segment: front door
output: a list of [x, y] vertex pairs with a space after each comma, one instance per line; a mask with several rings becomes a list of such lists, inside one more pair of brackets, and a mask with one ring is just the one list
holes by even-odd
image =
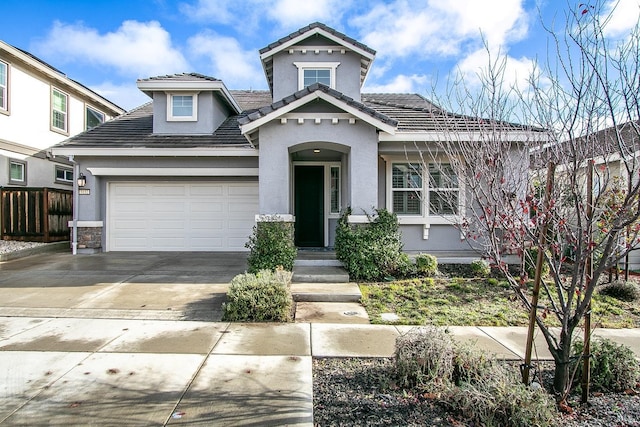
[[299, 247], [324, 247], [324, 166], [295, 166], [294, 171], [295, 239], [295, 244]]

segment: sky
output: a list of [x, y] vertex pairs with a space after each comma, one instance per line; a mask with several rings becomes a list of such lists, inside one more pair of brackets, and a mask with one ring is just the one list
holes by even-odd
[[[415, 92], [426, 96], [450, 76], [460, 72], [472, 79], [487, 62], [485, 44], [492, 53], [507, 55], [510, 80], [525, 79], [535, 60], [547, 54], [546, 34], [540, 22], [558, 27], [565, 21], [565, 14], [571, 7], [584, 8], [584, 3], [559, 0], [181, 0], [2, 0], [3, 19], [0, 28], [0, 39], [29, 52], [115, 103], [128, 110], [150, 101], [136, 86], [136, 79], [183, 72], [196, 72], [221, 79], [229, 89], [268, 89], [257, 50], [311, 23], [319, 21], [365, 44], [378, 52], [362, 92]], [[606, 29], [611, 36], [624, 37], [636, 21], [640, 12], [640, 0], [593, 0], [603, 2], [605, 11], [614, 11]]]

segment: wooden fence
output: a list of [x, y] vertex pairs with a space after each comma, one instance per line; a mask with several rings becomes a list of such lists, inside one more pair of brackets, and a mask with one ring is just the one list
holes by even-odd
[[1, 189], [1, 203], [2, 239], [41, 242], [53, 242], [70, 240], [70, 234], [68, 223], [72, 218], [72, 191], [46, 188], [7, 188]]

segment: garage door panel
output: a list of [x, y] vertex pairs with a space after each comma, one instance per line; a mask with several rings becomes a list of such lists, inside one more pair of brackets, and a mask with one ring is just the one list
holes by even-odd
[[244, 246], [252, 232], [255, 215], [258, 211], [258, 182], [246, 183], [211, 183], [207, 182], [189, 183], [126, 183], [118, 182], [109, 184], [108, 221], [109, 227], [107, 238], [108, 250], [119, 251], [200, 251], [247, 250]]

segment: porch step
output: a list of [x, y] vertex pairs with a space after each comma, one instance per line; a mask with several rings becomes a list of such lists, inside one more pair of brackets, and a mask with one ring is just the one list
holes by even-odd
[[294, 266], [317, 267], [327, 266], [342, 267], [342, 263], [336, 259], [335, 252], [333, 251], [319, 251], [299, 250], [296, 258], [294, 262]]
[[293, 295], [294, 301], [299, 302], [337, 303], [344, 303], [357, 302], [361, 300], [362, 295], [357, 284], [353, 283], [294, 283], [291, 284], [291, 291]]
[[349, 276], [347, 272], [344, 268], [336, 266], [319, 266], [315, 265], [309, 266], [298, 266], [294, 265], [292, 283], [347, 283], [349, 280]]

